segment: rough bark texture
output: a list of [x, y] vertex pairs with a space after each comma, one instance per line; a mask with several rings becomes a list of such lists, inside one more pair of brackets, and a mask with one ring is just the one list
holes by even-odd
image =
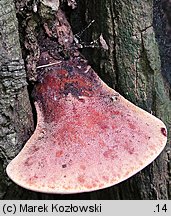
[[0, 26], [1, 30], [0, 39], [0, 197], [3, 198], [8, 197], [13, 198], [13, 194], [9, 195], [13, 191], [17, 196], [18, 192], [16, 186], [8, 187], [10, 182], [6, 177], [5, 168], [10, 159], [12, 159], [20, 150], [24, 142], [28, 139], [31, 134], [33, 130], [33, 125], [32, 112], [27, 91], [26, 74], [24, 67], [24, 62], [22, 59], [20, 48], [18, 33], [18, 26], [15, 12], [15, 8], [14, 4], [12, 0], [7, 1], [1, 0], [0, 3]]
[[[109, 50], [97, 49], [84, 49], [83, 54], [89, 59], [90, 63], [106, 83], [115, 89], [132, 102], [162, 119], [167, 124], [169, 132], [171, 121], [169, 113], [171, 109], [170, 94], [170, 82], [168, 74], [169, 56], [170, 50], [161, 43], [165, 39], [169, 45], [169, 41], [164, 33], [165, 29], [163, 15], [160, 0], [148, 0], [144, 1], [122, 0], [100, 0], [86, 1], [78, 0], [78, 7], [70, 13], [70, 18], [74, 32], [77, 33], [93, 20], [96, 21], [82, 34], [82, 40], [86, 42], [97, 39], [101, 33], [109, 46]], [[29, 137], [33, 129], [32, 110], [29, 101], [26, 82], [26, 75], [20, 49], [17, 21], [15, 14], [14, 4], [12, 0], [0, 0], [0, 25], [1, 29], [0, 40], [0, 93], [1, 97], [0, 102], [0, 198], [3, 199], [171, 199], [171, 189], [170, 178], [171, 174], [170, 161], [170, 140], [168, 140], [168, 145], [158, 159], [142, 171], [135, 176], [120, 184], [110, 188], [90, 193], [75, 195], [47, 195], [27, 191], [11, 183], [5, 175], [5, 167], [9, 160], [15, 156]], [[27, 26], [25, 34], [20, 34], [21, 42], [33, 40], [32, 44], [27, 44], [28, 49], [23, 55], [29, 72], [27, 76], [31, 81], [34, 76], [34, 68], [29, 69], [30, 55], [32, 60], [36, 61], [39, 52], [36, 43], [35, 29], [41, 28], [38, 24], [38, 17], [34, 14], [28, 23], [24, 23]], [[25, 17], [21, 20], [21, 15], [19, 21], [21, 26]], [[168, 57], [165, 56], [164, 50], [168, 50]], [[29, 33], [33, 33], [33, 37], [28, 38]], [[18, 5], [22, 4], [19, 0]], [[158, 50], [159, 44], [160, 57]], [[161, 71], [161, 63], [162, 65], [162, 74]], [[155, 39], [155, 31], [157, 39]]]

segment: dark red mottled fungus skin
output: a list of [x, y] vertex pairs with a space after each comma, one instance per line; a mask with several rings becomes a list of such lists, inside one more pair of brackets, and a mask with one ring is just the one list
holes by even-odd
[[[47, 67], [46, 72], [41, 75], [39, 76], [38, 83], [35, 88], [34, 92], [34, 96], [35, 100], [40, 102], [44, 111], [45, 117], [47, 121], [51, 121], [55, 120], [56, 114], [56, 110], [57, 108], [60, 114], [60, 106], [59, 101], [64, 98], [69, 94], [76, 98], [80, 101], [84, 102], [83, 96], [87, 97], [91, 97], [95, 95], [101, 95], [104, 93], [102, 89], [102, 85], [98, 77], [86, 62], [82, 58], [82, 62], [79, 56], [74, 59], [63, 61], [59, 64], [52, 66]], [[47, 60], [42, 62], [45, 64], [49, 64], [49, 59], [47, 53], [43, 53], [42, 56], [45, 55]], [[44, 71], [44, 67], [43, 69], [39, 69], [41, 74], [41, 70]]]

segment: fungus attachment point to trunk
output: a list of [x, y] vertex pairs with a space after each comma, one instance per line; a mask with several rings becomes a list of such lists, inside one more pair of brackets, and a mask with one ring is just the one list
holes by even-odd
[[[59, 64], [53, 64], [49, 65], [48, 69], [40, 79], [34, 90], [35, 103], [37, 112], [38, 123], [35, 131], [22, 150], [7, 166], [7, 174], [15, 183], [30, 190], [48, 193], [75, 193], [92, 191], [108, 187], [116, 184], [127, 179], [145, 167], [155, 159], [163, 149], [166, 143], [167, 138], [165, 125], [157, 118], [129, 102], [115, 91], [107, 86], [85, 62], [76, 57], [76, 59], [64, 61]], [[43, 55], [48, 59], [47, 52]], [[45, 70], [41, 66], [39, 70]]]

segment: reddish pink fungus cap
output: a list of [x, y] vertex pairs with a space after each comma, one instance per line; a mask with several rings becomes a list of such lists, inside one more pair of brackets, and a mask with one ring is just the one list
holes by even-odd
[[17, 157], [12, 160], [7, 167], [7, 174], [15, 183], [30, 190], [48, 193], [76, 193], [96, 190], [108, 187], [116, 184], [130, 177], [142, 169], [154, 160], [164, 148], [167, 139], [166, 134], [166, 128], [162, 121], [131, 103], [101, 81], [100, 79], [91, 68], [81, 64], [68, 67], [68, 63], [63, 62], [60, 66], [58, 65], [48, 68], [48, 72], [41, 78], [35, 89], [35, 101], [38, 121], [36, 130]]

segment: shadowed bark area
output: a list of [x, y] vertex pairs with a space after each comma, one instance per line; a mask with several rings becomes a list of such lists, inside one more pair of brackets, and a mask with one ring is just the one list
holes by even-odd
[[[161, 33], [163, 30], [163, 17], [160, 0], [137, 1], [129, 0], [102, 0], [84, 1], [78, 0], [76, 9], [72, 11], [66, 6], [63, 7], [70, 19], [74, 33], [82, 31], [92, 20], [96, 21], [82, 34], [81, 39], [85, 42], [89, 42], [96, 39], [102, 34], [110, 49], [106, 50], [99, 48], [86, 48], [82, 51], [93, 67], [107, 84], [112, 87], [132, 102], [163, 120], [166, 124], [169, 132], [171, 121], [169, 113], [171, 109], [170, 94], [170, 85], [166, 76], [168, 69], [169, 62], [164, 59], [169, 59], [170, 56], [165, 57], [164, 48], [161, 41], [167, 37]], [[170, 188], [170, 140], [168, 140], [168, 145], [159, 157], [153, 163], [133, 177], [124, 182], [110, 188], [95, 192], [71, 195], [48, 195], [25, 190], [11, 183], [5, 173], [5, 167], [9, 160], [13, 158], [20, 150], [22, 146], [31, 135], [34, 126], [32, 112], [27, 90], [26, 75], [20, 49], [17, 20], [15, 13], [15, 8], [12, 0], [2, 0], [0, 3], [0, 25], [1, 29], [0, 40], [0, 94], [1, 96], [0, 103], [0, 199], [171, 199]], [[39, 49], [37, 45], [39, 30], [43, 28], [40, 23], [40, 19], [46, 21], [53, 18], [51, 14], [47, 17], [46, 7], [40, 10], [39, 14], [33, 13], [32, 6], [32, 1], [26, 0], [22, 2], [18, 0], [16, 4], [18, 11], [18, 18], [20, 29], [20, 40], [27, 71], [27, 78], [31, 81], [36, 79], [35, 63], [39, 57]], [[18, 10], [22, 8], [26, 7], [27, 15]], [[157, 39], [156, 41], [154, 30], [155, 30]], [[25, 1], [26, 5], [22, 5]]]

